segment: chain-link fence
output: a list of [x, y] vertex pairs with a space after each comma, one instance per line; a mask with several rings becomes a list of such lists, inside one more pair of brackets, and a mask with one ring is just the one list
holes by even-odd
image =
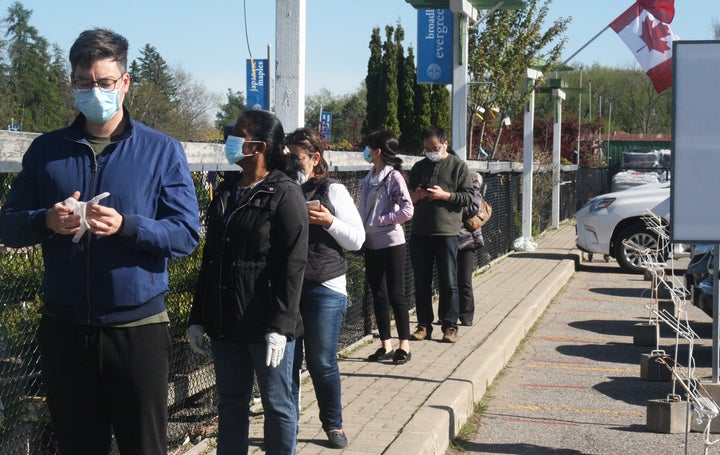
[[[42, 300], [40, 291], [43, 267], [40, 247], [9, 249], [0, 247], [0, 454], [54, 455], [56, 451], [39, 373], [38, 354], [35, 332]], [[214, 388], [215, 381], [211, 356], [203, 357], [190, 350], [185, 335], [193, 291], [196, 286], [202, 245], [191, 256], [170, 262], [170, 291], [166, 298], [173, 344], [171, 356], [169, 384], [169, 437], [171, 452], [188, 438], [200, 436], [215, 423], [217, 400]], [[476, 265], [481, 267], [510, 251], [514, 240], [519, 236], [522, 199], [522, 174], [510, 172], [484, 173], [487, 200], [493, 205], [493, 216], [483, 228], [485, 247], [476, 251]], [[341, 335], [340, 349], [346, 348], [375, 330], [371, 297], [365, 282], [362, 252], [349, 252], [347, 256], [349, 267], [347, 278], [348, 308]], [[552, 181], [550, 172], [535, 173], [533, 188], [533, 225], [538, 233], [550, 226]], [[577, 172], [562, 172], [561, 219], [573, 218], [578, 203], [576, 195]], [[359, 181], [367, 171], [332, 172], [332, 177], [344, 183], [357, 202], [360, 191]], [[202, 210], [208, 206], [209, 194], [206, 174], [194, 173]], [[414, 290], [410, 254], [406, 266], [405, 289], [410, 307], [414, 309]], [[412, 220], [405, 225], [409, 238]], [[0, 175], [0, 180], [7, 183], [8, 175]], [[0, 201], [4, 201], [4, 194], [0, 194]], [[4, 184], [0, 192], [8, 188]]]

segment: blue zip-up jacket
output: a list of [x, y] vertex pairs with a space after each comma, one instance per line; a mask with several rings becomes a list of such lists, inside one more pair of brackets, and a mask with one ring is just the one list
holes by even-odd
[[[130, 118], [126, 109], [127, 125], [118, 142], [110, 145], [97, 158], [83, 135], [84, 116], [80, 114], [70, 126], [36, 137], [24, 155], [22, 167], [0, 212], [0, 242], [12, 248], [41, 244], [44, 263], [43, 296], [45, 314], [80, 324], [123, 324], [160, 313], [165, 309], [163, 296], [168, 290], [167, 259], [190, 254], [199, 242], [198, 204], [184, 151], [179, 142]], [[59, 235], [45, 227], [45, 213], [56, 203], [64, 200], [77, 190], [81, 193], [80, 200], [85, 201], [105, 191], [111, 194], [99, 203], [113, 208], [125, 217], [122, 229], [117, 235], [101, 237], [86, 232], [77, 244], [72, 242], [72, 235]]]

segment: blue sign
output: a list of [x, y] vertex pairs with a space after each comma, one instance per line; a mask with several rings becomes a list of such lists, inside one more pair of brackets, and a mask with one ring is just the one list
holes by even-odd
[[453, 15], [450, 9], [418, 9], [417, 43], [418, 47], [417, 62], [417, 84], [452, 84], [452, 45]]
[[331, 141], [332, 112], [327, 112], [323, 111], [321, 114], [320, 121], [319, 132], [322, 139], [327, 142]]
[[247, 108], [253, 110], [269, 110], [269, 95], [270, 91], [269, 82], [269, 63], [267, 59], [247, 59], [246, 64], [246, 78]]

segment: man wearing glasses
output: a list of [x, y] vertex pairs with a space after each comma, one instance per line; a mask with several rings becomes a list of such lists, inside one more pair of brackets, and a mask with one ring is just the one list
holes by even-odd
[[167, 261], [191, 253], [199, 241], [198, 205], [185, 154], [179, 142], [130, 118], [122, 103], [131, 83], [127, 70], [127, 39], [109, 30], [95, 29], [82, 32], [70, 50], [72, 90], [80, 113], [70, 126], [37, 137], [24, 155], [22, 167], [0, 212], [0, 237], [10, 248], [42, 244], [44, 265], [42, 317], [38, 329], [42, 376], [56, 440], [62, 454], [109, 454], [113, 432], [121, 454], [167, 454], [167, 401], [170, 341], [164, 295], [168, 290]]
[[472, 203], [473, 189], [470, 172], [465, 162], [448, 150], [447, 135], [441, 128], [432, 127], [425, 130], [422, 136], [425, 158], [417, 162], [410, 171], [409, 180], [412, 201], [415, 205], [409, 247], [415, 282], [416, 310], [418, 325], [411, 337], [412, 341], [430, 339], [433, 329], [432, 287], [433, 265], [437, 266], [439, 286], [438, 314], [443, 332], [442, 342], [457, 342], [459, 309], [459, 296], [457, 278], [458, 235], [462, 224], [462, 208]]

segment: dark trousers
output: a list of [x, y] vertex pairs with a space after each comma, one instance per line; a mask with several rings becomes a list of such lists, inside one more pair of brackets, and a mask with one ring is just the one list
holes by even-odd
[[387, 340], [391, 338], [391, 326], [390, 309], [392, 309], [395, 319], [399, 340], [408, 340], [410, 336], [408, 308], [405, 300], [404, 283], [406, 252], [406, 244], [380, 249], [365, 249], [365, 263], [366, 277], [372, 293], [376, 320], [381, 340]]
[[474, 316], [475, 306], [473, 288], [474, 259], [475, 253], [472, 247], [458, 251], [457, 261], [458, 267], [459, 308], [459, 318], [461, 322], [468, 323], [472, 323]]
[[412, 236], [410, 240], [410, 251], [415, 280], [416, 306], [418, 324], [432, 330], [432, 323], [434, 318], [432, 306], [432, 290], [433, 264], [437, 266], [439, 291], [438, 315], [441, 321], [443, 331], [449, 327], [457, 328], [459, 301], [457, 281], [457, 266], [458, 236]]
[[53, 428], [60, 452], [65, 455], [101, 455], [110, 453], [111, 436], [114, 431], [120, 453], [124, 455], [167, 455], [167, 408], [170, 340], [168, 324], [154, 324], [128, 328], [96, 327], [72, 324], [50, 317], [42, 317], [38, 329], [38, 338], [41, 357], [41, 374], [46, 392]]

